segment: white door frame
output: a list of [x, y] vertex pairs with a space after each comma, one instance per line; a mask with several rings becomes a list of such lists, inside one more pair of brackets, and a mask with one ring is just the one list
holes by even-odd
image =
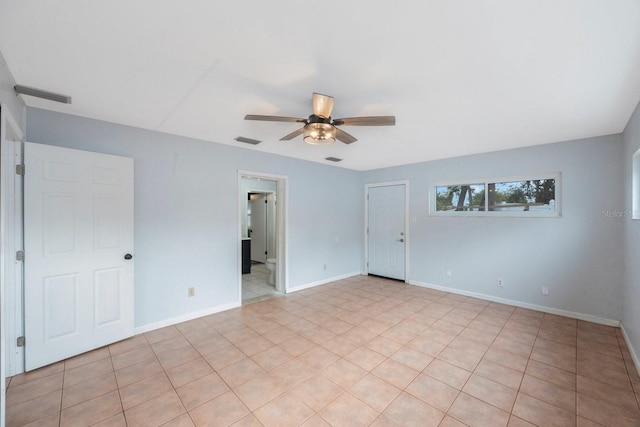
[[1, 154], [3, 174], [2, 197], [4, 223], [2, 225], [3, 255], [2, 265], [4, 269], [2, 286], [4, 293], [3, 302], [5, 333], [5, 372], [6, 376], [13, 376], [24, 372], [24, 347], [17, 347], [17, 337], [24, 336], [23, 289], [23, 262], [16, 260], [15, 252], [24, 249], [23, 236], [23, 228], [22, 177], [15, 173], [16, 165], [22, 164], [22, 143], [11, 139], [5, 139]]
[[238, 225], [238, 238], [237, 236], [238, 247], [237, 251], [238, 257], [238, 301], [242, 305], [242, 240], [243, 234], [241, 216], [243, 214], [242, 207], [242, 198], [247, 196], [242, 194], [242, 177], [266, 179], [276, 181], [276, 192], [278, 205], [276, 209], [277, 232], [276, 259], [276, 291], [283, 293], [288, 293], [288, 263], [287, 240], [288, 192], [288, 177], [284, 176], [244, 170], [238, 170], [238, 211], [237, 215]]
[[404, 186], [405, 195], [404, 218], [405, 253], [404, 278], [405, 283], [409, 283], [409, 252], [410, 248], [409, 221], [409, 180], [398, 180], [400, 181], [378, 182], [380, 183], [365, 184], [364, 200], [365, 208], [364, 235], [364, 252], [365, 256], [364, 273], [366, 276], [368, 273], [369, 253], [368, 249], [369, 207], [369, 189], [375, 187], [399, 186], [400, 185]]
[[[3, 102], [0, 106], [0, 264], [2, 273], [0, 275], [0, 315], [0, 378], [2, 382], [0, 390], [0, 427], [5, 427], [5, 377], [15, 375], [24, 371], [24, 347], [17, 347], [18, 328], [23, 328], [22, 315], [22, 292], [16, 293], [16, 289], [22, 290], [22, 264], [15, 262], [15, 250], [22, 248], [22, 239], [16, 239], [16, 233], [21, 234], [22, 218], [20, 214], [16, 219], [16, 207], [21, 214], [21, 204], [16, 205], [16, 200], [21, 200], [21, 180], [16, 178], [15, 170], [16, 158], [16, 152], [21, 156], [21, 143], [24, 139], [24, 135], [9, 109]], [[16, 325], [15, 319], [19, 319], [20, 324]]]
[[5, 376], [13, 376], [24, 372], [24, 347], [17, 347], [17, 338], [23, 335], [24, 326], [22, 288], [23, 284], [23, 267], [22, 262], [15, 262], [15, 252], [23, 249], [22, 228], [22, 179], [15, 173], [15, 165], [22, 163], [22, 143], [24, 135], [8, 108], [3, 104], [1, 108], [0, 119], [2, 123], [0, 137], [1, 151], [0, 158], [2, 163], [0, 167], [1, 176], [0, 203], [0, 231], [1, 237], [0, 257], [3, 273], [0, 277], [0, 300], [4, 306], [0, 308], [2, 318], [0, 320], [1, 325], [0, 353], [2, 373], [0, 377], [4, 380]]

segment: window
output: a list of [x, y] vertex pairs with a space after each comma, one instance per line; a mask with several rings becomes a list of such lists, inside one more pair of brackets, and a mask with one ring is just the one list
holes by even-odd
[[448, 185], [438, 185], [434, 187], [432, 208], [431, 213], [435, 215], [449, 215], [468, 216], [472, 215], [503, 216], [559, 216], [558, 193], [560, 173], [531, 177], [486, 180], [481, 183]]
[[462, 184], [464, 185], [446, 186], [436, 186], [436, 211], [441, 212], [446, 212], [450, 211], [463, 212], [478, 211], [485, 208], [481, 205], [484, 198], [485, 187], [484, 184]]

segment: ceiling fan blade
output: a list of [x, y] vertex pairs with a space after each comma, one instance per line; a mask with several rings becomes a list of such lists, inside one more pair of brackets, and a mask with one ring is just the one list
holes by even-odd
[[313, 93], [313, 98], [312, 102], [314, 114], [326, 118], [330, 118], [334, 102], [334, 98], [330, 96], [317, 93]]
[[335, 119], [333, 122], [334, 125], [353, 126], [388, 126], [395, 125], [396, 121], [395, 116], [366, 116], [362, 117], [355, 117]]
[[256, 115], [249, 114], [244, 117], [245, 120], [270, 121], [279, 122], [298, 122], [305, 123], [307, 119], [305, 118], [300, 118], [280, 116]]
[[346, 144], [350, 144], [356, 141], [357, 141], [357, 139], [351, 135], [342, 130], [338, 128], [336, 128], [336, 139], [337, 139]]
[[280, 139], [282, 141], [294, 139], [296, 137], [304, 133], [304, 127], [303, 127], [285, 136]]

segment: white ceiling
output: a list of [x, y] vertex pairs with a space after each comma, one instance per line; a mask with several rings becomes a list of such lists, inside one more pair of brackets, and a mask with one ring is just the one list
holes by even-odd
[[[360, 170], [622, 132], [640, 97], [640, 0], [436, 0], [386, 1], [368, 0], [305, 2], [290, 0], [255, 1], [79, 0], [0, 0], [0, 50], [18, 84], [70, 95], [74, 102], [69, 106], [24, 95], [26, 105], [324, 163], [327, 155], [345, 159], [338, 166]], [[309, 146], [300, 137], [284, 143], [278, 139], [299, 127], [294, 123], [249, 122], [242, 119], [246, 113], [306, 117], [311, 113], [311, 95], [313, 91], [335, 96], [334, 118], [367, 115], [396, 115], [395, 127], [344, 127], [359, 140], [348, 146], [338, 142], [328, 147]], [[255, 147], [235, 142], [237, 135], [264, 141]]]

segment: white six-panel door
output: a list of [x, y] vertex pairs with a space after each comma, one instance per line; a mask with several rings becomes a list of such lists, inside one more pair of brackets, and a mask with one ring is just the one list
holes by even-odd
[[28, 371], [131, 336], [134, 330], [133, 260], [126, 254], [133, 254], [133, 159], [31, 143], [25, 143], [24, 215], [25, 223], [25, 366]]
[[405, 280], [405, 249], [406, 245], [405, 224], [405, 185], [391, 185], [387, 186], [373, 186], [368, 188], [368, 237], [368, 273], [385, 277], [401, 280]]

